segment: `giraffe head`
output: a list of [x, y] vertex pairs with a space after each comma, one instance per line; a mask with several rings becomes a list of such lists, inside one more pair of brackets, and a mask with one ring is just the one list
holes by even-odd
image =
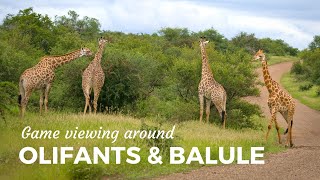
[[85, 47], [83, 47], [82, 49], [81, 47], [80, 53], [80, 57], [85, 56], [92, 56], [92, 53], [90, 49]]
[[263, 50], [259, 49], [256, 54], [255, 54], [253, 58], [254, 58], [254, 60], [266, 61], [265, 60], [265, 53], [264, 55]]
[[99, 46], [104, 45], [109, 41], [103, 37], [100, 37], [98, 40], [98, 42]]
[[206, 37], [200, 37], [200, 42], [199, 40], [200, 44], [200, 47], [205, 47], [209, 42], [210, 41], [206, 40]]

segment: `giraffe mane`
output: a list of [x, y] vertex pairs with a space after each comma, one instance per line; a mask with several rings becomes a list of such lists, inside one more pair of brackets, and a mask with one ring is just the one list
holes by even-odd
[[44, 56], [44, 58], [53, 57], [57, 57], [69, 55], [74, 53], [80, 50], [74, 50], [74, 51], [61, 55], [54, 55]]

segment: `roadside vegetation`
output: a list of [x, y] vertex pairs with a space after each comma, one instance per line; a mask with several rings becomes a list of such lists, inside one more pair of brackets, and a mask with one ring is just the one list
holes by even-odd
[[320, 110], [320, 51], [320, 36], [315, 36], [313, 41], [309, 44], [309, 48], [301, 51], [298, 55], [301, 61], [296, 61], [293, 65], [290, 74], [287, 74], [282, 77], [281, 81], [284, 86], [293, 96], [304, 104], [316, 110]]
[[[13, 179], [66, 179], [82, 177], [89, 179], [105, 177], [125, 177], [130, 178], [147, 177], [198, 168], [198, 164], [186, 165], [151, 165], [143, 161], [137, 165], [74, 165], [23, 165], [17, 157], [20, 149], [25, 146], [44, 147], [49, 149], [54, 146], [97, 147], [111, 146], [110, 142], [97, 140], [84, 141], [22, 140], [21, 135], [22, 129], [29, 124], [32, 128], [65, 130], [78, 126], [84, 129], [104, 127], [118, 130], [149, 128], [160, 128], [169, 129], [173, 124], [177, 124], [176, 138], [164, 146], [183, 146], [188, 153], [191, 146], [198, 146], [203, 154], [204, 147], [233, 146], [241, 146], [245, 149], [254, 146], [265, 146], [265, 152], [277, 152], [283, 150], [272, 137], [267, 143], [264, 139], [265, 121], [258, 106], [241, 100], [241, 97], [259, 94], [256, 83], [255, 63], [251, 62], [253, 53], [262, 48], [271, 57], [270, 64], [295, 59], [299, 51], [281, 40], [268, 38], [258, 39], [255, 35], [242, 32], [229, 40], [213, 28], [194, 33], [186, 28], [174, 28], [166, 27], [152, 34], [135, 34], [102, 30], [97, 19], [86, 17], [80, 18], [76, 11], [69, 11], [68, 15], [56, 17], [52, 20], [46, 15], [38, 14], [30, 8], [20, 11], [16, 14], [8, 14], [0, 26], [0, 140], [0, 178]], [[98, 44], [97, 39], [102, 36], [106, 37], [112, 41], [107, 44], [102, 59], [102, 65], [106, 75], [106, 80], [98, 101], [98, 115], [80, 116], [85, 102], [81, 86], [81, 74], [93, 58], [81, 58], [59, 68], [56, 72], [56, 78], [49, 96], [49, 114], [39, 117], [39, 92], [34, 92], [28, 103], [26, 119], [21, 121], [18, 117], [18, 80], [24, 70], [33, 66], [45, 55], [62, 55], [85, 46], [96, 52]], [[218, 113], [212, 108], [209, 125], [198, 123], [199, 111], [197, 90], [201, 75], [201, 58], [198, 39], [204, 35], [210, 42], [207, 48], [208, 57], [215, 79], [225, 87], [228, 96], [227, 105], [227, 130], [220, 129], [221, 122]], [[133, 146], [148, 147], [148, 141], [126, 141], [120, 137], [116, 146]], [[140, 158], [146, 160], [147, 152], [142, 150]], [[217, 149], [213, 149], [213, 154], [217, 155]], [[52, 155], [48, 152], [46, 158]], [[249, 156], [245, 153], [244, 158]], [[146, 123], [144, 127], [142, 121]]]

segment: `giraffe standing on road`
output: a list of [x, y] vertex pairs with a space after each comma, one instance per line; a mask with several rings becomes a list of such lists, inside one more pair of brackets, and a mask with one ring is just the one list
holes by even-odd
[[94, 113], [96, 113], [97, 109], [97, 103], [99, 96], [101, 90], [104, 84], [105, 79], [105, 75], [101, 66], [101, 60], [103, 52], [105, 46], [108, 41], [102, 37], [98, 40], [99, 48], [93, 60], [88, 66], [83, 73], [82, 78], [82, 88], [84, 93], [85, 99], [84, 115], [86, 113], [88, 106], [89, 108], [89, 112], [91, 112], [90, 97], [91, 91], [93, 88], [94, 96], [93, 105], [94, 109]]
[[209, 41], [206, 41], [204, 37], [201, 37], [200, 44], [201, 51], [202, 57], [202, 69], [201, 80], [199, 84], [198, 89], [200, 105], [200, 122], [202, 122], [203, 111], [204, 105], [204, 98], [206, 101], [206, 121], [209, 122], [210, 110], [211, 102], [214, 104], [218, 111], [220, 115], [222, 121], [222, 125], [224, 129], [225, 128], [226, 118], [226, 105], [227, 95], [225, 90], [222, 85], [217, 82], [214, 78], [209, 64], [208, 59], [205, 48]]
[[47, 112], [48, 101], [48, 97], [52, 83], [54, 79], [55, 75], [54, 70], [64, 64], [83, 56], [91, 56], [91, 51], [87, 48], [82, 48], [76, 51], [60, 56], [46, 56], [41, 59], [37, 65], [24, 71], [20, 78], [19, 83], [19, 92], [20, 90], [19, 99], [20, 113], [20, 117], [24, 117], [25, 112], [27, 104], [33, 90], [41, 90], [40, 97], [40, 115], [42, 111], [43, 102], [45, 107], [45, 112]]
[[292, 139], [292, 133], [293, 117], [295, 110], [295, 103], [291, 95], [282, 90], [277, 82], [273, 80], [272, 79], [268, 70], [267, 62], [265, 56], [265, 55], [262, 50], [260, 50], [255, 54], [254, 59], [256, 60], [260, 60], [262, 64], [264, 81], [269, 93], [268, 104], [268, 106], [270, 110], [271, 115], [271, 119], [268, 126], [268, 130], [266, 135], [266, 139], [267, 139], [273, 122], [275, 122], [275, 126], [277, 131], [279, 143], [281, 144], [281, 140], [278, 123], [276, 117], [276, 112], [280, 112], [286, 121], [288, 125], [287, 129], [285, 133], [288, 133], [287, 138], [286, 146], [291, 147], [293, 146]]

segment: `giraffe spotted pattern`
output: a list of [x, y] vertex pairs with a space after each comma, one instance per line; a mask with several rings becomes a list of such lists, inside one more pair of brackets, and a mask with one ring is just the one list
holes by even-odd
[[222, 125], [224, 129], [225, 128], [226, 118], [226, 105], [227, 95], [225, 90], [222, 85], [217, 82], [214, 78], [209, 64], [205, 48], [206, 44], [210, 41], [206, 41], [205, 38], [201, 38], [200, 43], [201, 52], [202, 58], [202, 69], [201, 80], [199, 84], [198, 89], [200, 105], [200, 122], [202, 122], [203, 114], [204, 102], [204, 98], [206, 102], [206, 121], [209, 122], [210, 110], [211, 102], [214, 104], [218, 111], [222, 121]]
[[60, 56], [48, 56], [42, 57], [38, 64], [24, 71], [20, 77], [19, 84], [19, 93], [20, 117], [24, 117], [25, 112], [28, 101], [31, 95], [34, 90], [41, 90], [40, 97], [40, 115], [42, 112], [42, 107], [44, 102], [45, 112], [47, 112], [48, 98], [51, 86], [53, 81], [55, 77], [55, 72], [54, 74], [55, 69], [64, 64], [71, 61], [83, 56], [91, 56], [91, 51], [87, 48], [80, 48], [82, 49]]
[[89, 108], [89, 112], [91, 112], [90, 97], [90, 95], [93, 88], [94, 95], [93, 104], [94, 109], [94, 113], [96, 113], [97, 109], [97, 103], [99, 96], [99, 95], [104, 84], [105, 79], [105, 75], [101, 66], [101, 60], [103, 51], [105, 46], [108, 41], [102, 37], [98, 40], [99, 48], [93, 60], [84, 71], [82, 77], [82, 87], [85, 98], [85, 103], [84, 114], [86, 113], [88, 106]]
[[288, 133], [287, 138], [286, 146], [290, 146], [291, 147], [293, 146], [292, 137], [292, 133], [293, 117], [295, 110], [295, 103], [291, 95], [282, 90], [277, 82], [273, 80], [272, 79], [269, 73], [267, 63], [265, 56], [265, 55], [262, 50], [260, 50], [255, 54], [254, 59], [256, 60], [260, 60], [262, 64], [262, 68], [264, 81], [269, 93], [268, 102], [267, 100], [268, 105], [271, 115], [271, 119], [268, 126], [268, 130], [266, 135], [266, 139], [268, 139], [268, 136], [273, 123], [274, 121], [277, 132], [279, 143], [281, 143], [281, 139], [279, 130], [279, 126], [276, 117], [276, 113], [279, 111], [286, 121], [288, 125], [288, 127], [286, 133]]

